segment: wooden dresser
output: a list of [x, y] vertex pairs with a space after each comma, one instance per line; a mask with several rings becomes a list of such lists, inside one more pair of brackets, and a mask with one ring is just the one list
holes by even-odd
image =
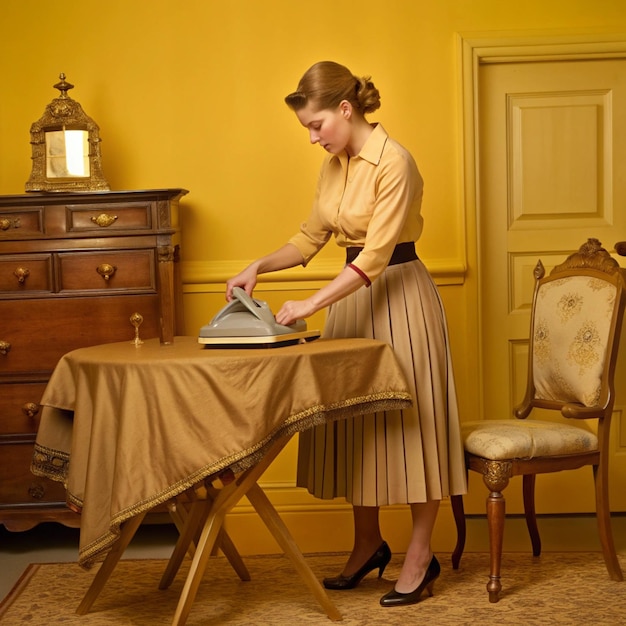
[[65, 492], [61, 484], [31, 475], [30, 468], [33, 446], [38, 425], [39, 401], [51, 372], [62, 355], [76, 348], [115, 341], [133, 340], [136, 332], [129, 319], [136, 311], [144, 318], [139, 330], [141, 338], [159, 337], [162, 342], [171, 342], [175, 334], [183, 334], [178, 254], [179, 248], [178, 206], [180, 197], [187, 193], [183, 188], [118, 192], [46, 193], [0, 196], [0, 523], [10, 530], [26, 530], [43, 521], [56, 521], [72, 526], [79, 526], [79, 517], [65, 507]]

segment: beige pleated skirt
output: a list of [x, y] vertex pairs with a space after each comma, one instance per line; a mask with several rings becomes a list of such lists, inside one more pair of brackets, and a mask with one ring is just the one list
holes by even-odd
[[374, 506], [424, 502], [466, 492], [466, 476], [453, 371], [444, 309], [434, 281], [420, 260], [391, 266], [368, 288], [364, 287], [331, 306], [323, 337], [357, 337], [374, 338], [387, 342], [393, 347], [413, 394], [414, 402], [410, 409], [377, 413], [334, 422], [300, 433], [297, 484], [319, 498], [343, 497], [355, 506]]

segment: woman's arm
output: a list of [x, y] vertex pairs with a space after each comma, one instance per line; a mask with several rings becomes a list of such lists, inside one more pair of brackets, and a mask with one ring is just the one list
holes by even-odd
[[257, 275], [285, 269], [303, 264], [303, 257], [299, 250], [292, 244], [289, 243], [276, 251], [257, 260], [252, 263], [236, 276], [228, 280], [226, 284], [226, 298], [229, 302], [232, 298], [232, 289], [237, 286], [242, 288], [251, 296], [257, 281]]
[[296, 320], [306, 318], [323, 308], [333, 304], [366, 284], [365, 280], [355, 271], [346, 266], [338, 276], [307, 299], [299, 301], [286, 301], [276, 315], [276, 320], [281, 324], [288, 325], [293, 324]]

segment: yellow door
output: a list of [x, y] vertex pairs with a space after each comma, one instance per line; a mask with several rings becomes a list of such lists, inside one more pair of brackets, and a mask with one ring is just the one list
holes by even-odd
[[[548, 271], [592, 236], [600, 240], [606, 249], [613, 252], [615, 242], [626, 240], [626, 58], [595, 60], [489, 63], [479, 67], [478, 110], [478, 144], [479, 183], [478, 235], [484, 418], [511, 416], [512, 409], [521, 399], [525, 388], [530, 305], [534, 280], [532, 271], [539, 257]], [[588, 467], [575, 472], [543, 476], [537, 482], [537, 511], [543, 513], [594, 511], [592, 475]], [[624, 391], [618, 392], [613, 427], [613, 452], [611, 460], [611, 509], [626, 511], [626, 418], [621, 417], [626, 403], [626, 367], [621, 367]], [[507, 511], [521, 511], [521, 500], [507, 495]], [[626, 343], [620, 359], [626, 363]]]

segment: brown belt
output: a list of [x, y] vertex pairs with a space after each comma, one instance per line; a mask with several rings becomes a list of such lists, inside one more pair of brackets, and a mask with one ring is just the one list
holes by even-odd
[[[404, 242], [396, 245], [395, 247], [388, 265], [395, 265], [413, 261], [418, 259], [415, 249], [415, 242]], [[348, 247], [346, 250], [346, 264], [352, 263], [364, 247]]]

